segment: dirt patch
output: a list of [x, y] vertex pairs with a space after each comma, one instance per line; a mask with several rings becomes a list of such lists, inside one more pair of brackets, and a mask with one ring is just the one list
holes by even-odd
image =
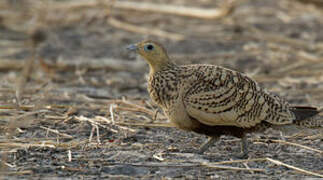
[[[120, 7], [124, 1], [114, 7], [107, 3], [56, 1], [48, 3], [24, 0], [24, 1], [4, 1], [0, 3], [0, 94], [0, 140], [1, 178], [59, 177], [128, 179], [130, 177], [151, 179], [176, 178], [192, 179], [201, 178], [222, 178], [237, 179], [248, 178], [293, 179], [318, 178], [323, 175], [322, 140], [322, 132], [316, 131], [295, 136], [287, 136], [282, 141], [279, 132], [271, 130], [261, 135], [249, 135], [250, 147], [249, 160], [240, 160], [233, 157], [239, 152], [239, 140], [229, 137], [224, 137], [205, 154], [200, 155], [193, 152], [206, 140], [206, 137], [170, 127], [162, 113], [150, 100], [147, 93], [145, 77], [149, 67], [134, 54], [127, 52], [125, 46], [149, 38], [157, 40], [164, 44], [172, 57], [180, 64], [207, 63], [219, 65], [247, 73], [269, 90], [284, 97], [292, 104], [323, 107], [323, 14], [320, 5], [307, 4], [294, 0], [274, 0], [270, 1], [246, 0], [224, 5], [222, 1], [158, 1], [153, 3], [185, 6], [205, 9], [214, 8], [227, 11], [216, 18], [195, 17], [154, 11], [132, 10]], [[32, 39], [37, 31], [41, 31], [47, 37], [44, 41], [35, 43]]]

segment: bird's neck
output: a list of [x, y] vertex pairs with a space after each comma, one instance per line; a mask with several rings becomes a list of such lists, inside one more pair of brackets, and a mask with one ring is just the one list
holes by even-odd
[[171, 69], [176, 67], [178, 66], [174, 63], [170, 61], [163, 61], [161, 62], [156, 62], [152, 64], [153, 63], [149, 63], [150, 69], [150, 75], [152, 75], [156, 73], [157, 72], [163, 71], [164, 70]]

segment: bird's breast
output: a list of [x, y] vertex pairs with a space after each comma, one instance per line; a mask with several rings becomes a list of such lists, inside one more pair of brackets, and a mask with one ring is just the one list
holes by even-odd
[[177, 81], [170, 79], [166, 77], [162, 77], [156, 76], [158, 77], [153, 77], [149, 79], [148, 87], [148, 91], [151, 98], [155, 103], [159, 105], [163, 108], [168, 108], [169, 106], [177, 101], [179, 96], [179, 85]]

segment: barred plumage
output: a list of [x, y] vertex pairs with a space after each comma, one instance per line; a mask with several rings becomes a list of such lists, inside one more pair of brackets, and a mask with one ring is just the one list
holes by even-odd
[[244, 74], [218, 66], [201, 64], [197, 65], [189, 65], [179, 66], [173, 63], [167, 54], [165, 49], [158, 43], [151, 41], [144, 41], [130, 47], [137, 51], [148, 63], [150, 67], [150, 72], [148, 80], [148, 89], [150, 96], [154, 102], [160, 106], [169, 120], [175, 124], [178, 128], [203, 134], [213, 137], [201, 148], [201, 152], [205, 151], [220, 135], [231, 135], [242, 139], [243, 151], [245, 156], [247, 152], [247, 146], [245, 134], [251, 132], [260, 131], [272, 126], [287, 126], [293, 124], [301, 126], [314, 127], [322, 126], [322, 121], [311, 118], [317, 114], [318, 110], [312, 107], [297, 107], [289, 105], [285, 100], [268, 92], [262, 88], [253, 80]]

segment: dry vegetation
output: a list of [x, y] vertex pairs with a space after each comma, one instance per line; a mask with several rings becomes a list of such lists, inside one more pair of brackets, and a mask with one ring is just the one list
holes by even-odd
[[323, 153], [322, 132], [316, 131], [287, 135], [283, 141], [277, 131], [269, 131], [260, 135], [251, 135], [248, 140], [254, 143], [250, 147], [250, 157], [246, 160], [234, 160], [232, 154], [239, 152], [239, 144], [237, 139], [226, 137], [202, 156], [189, 152], [205, 141], [206, 137], [173, 129], [163, 115], [147, 96], [144, 76], [148, 69], [143, 61], [125, 50], [126, 45], [147, 38], [157, 39], [166, 45], [172, 56], [181, 64], [198, 63], [208, 63], [220, 65], [245, 72], [261, 83], [264, 87], [284, 97], [293, 104], [323, 107], [323, 8], [318, 0], [314, 3], [292, 0], [276, 0], [268, 1], [260, 0], [220, 1], [205, 0], [201, 1], [168, 0], [130, 2], [101, 0], [93, 1], [69, 1], [1, 0], [0, 5], [0, 173], [1, 178], [38, 177], [121, 178], [137, 177], [142, 178], [227, 178], [231, 179], [252, 178], [288, 179], [323, 178]]

